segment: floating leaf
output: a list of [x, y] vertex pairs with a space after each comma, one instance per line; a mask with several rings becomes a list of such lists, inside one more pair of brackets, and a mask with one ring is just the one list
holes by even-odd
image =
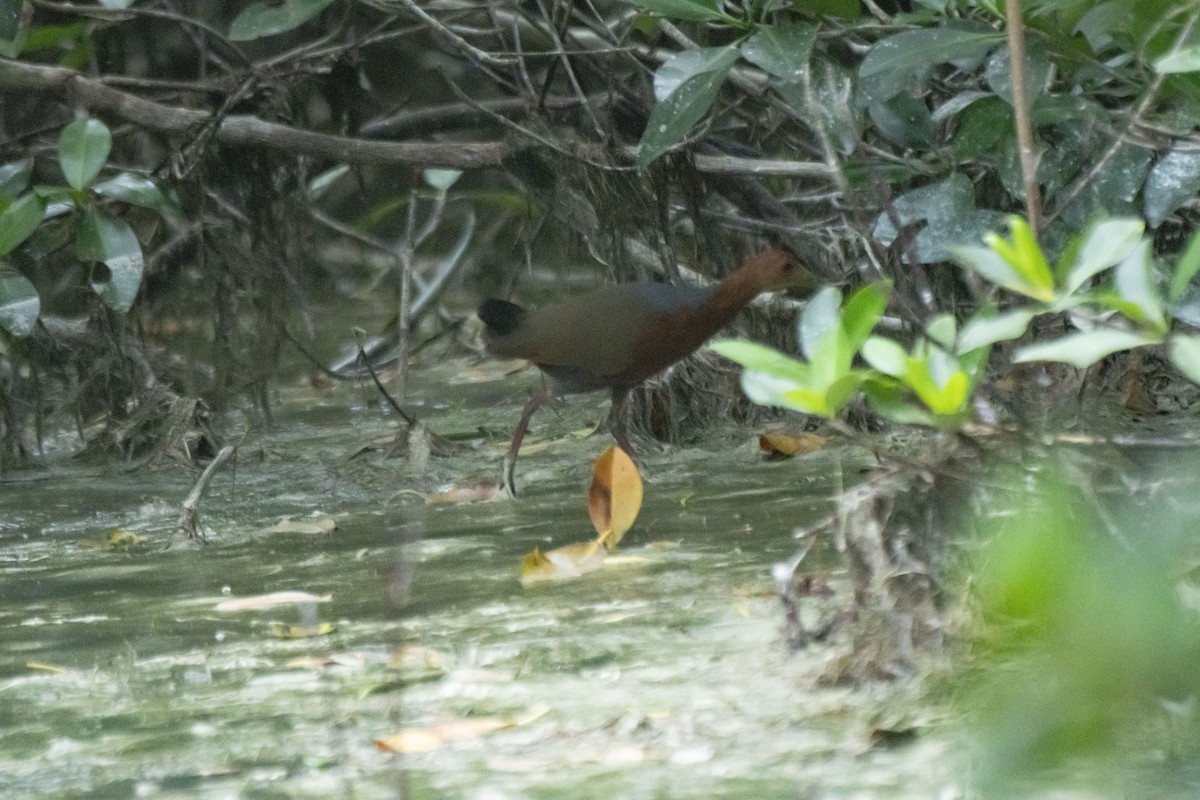
[[544, 553], [537, 547], [523, 558], [520, 570], [520, 582], [526, 586], [542, 582], [566, 580], [580, 576], [599, 568], [609, 553], [601, 540], [595, 540], [568, 545]]
[[[488, 502], [504, 499], [508, 496], [496, 481], [484, 479], [472, 484], [460, 486], [449, 486], [436, 493], [428, 495], [412, 492], [423, 498], [428, 504], [458, 504]], [[528, 449], [521, 451], [528, 454]]]
[[478, 717], [441, 723], [418, 728], [407, 728], [387, 737], [376, 740], [375, 744], [380, 750], [401, 753], [427, 752], [438, 749], [449, 741], [480, 737], [494, 732], [528, 724], [539, 719], [550, 711], [547, 706], [533, 706], [524, 714], [501, 717]]
[[817, 434], [807, 432], [795, 434], [779, 431], [772, 431], [760, 435], [759, 440], [760, 449], [764, 451], [768, 460], [778, 460], [821, 450], [826, 446], [828, 439]]
[[309, 625], [296, 625], [280, 622], [272, 622], [268, 629], [269, 635], [275, 638], [292, 640], [310, 638], [328, 635], [337, 628], [333, 623], [325, 622]]
[[332, 595], [318, 595], [301, 591], [282, 591], [272, 593], [220, 601], [216, 606], [216, 610], [220, 612], [229, 612], [253, 610], [259, 610], [281, 605], [297, 605], [328, 602], [332, 599]]
[[623, 449], [615, 446], [610, 447], [596, 459], [588, 495], [588, 510], [592, 523], [600, 538], [609, 549], [614, 549], [637, 518], [643, 498], [643, 485], [636, 466]]
[[265, 529], [263, 533], [292, 533], [312, 535], [333, 533], [337, 528], [337, 522], [331, 517], [323, 514], [300, 519], [295, 519], [286, 515], [272, 526]]
[[64, 128], [59, 139], [59, 154], [62, 171], [69, 185], [78, 190], [88, 185], [96, 176], [105, 164], [111, 149], [112, 140], [111, 131], [97, 119], [87, 118], [74, 121]]

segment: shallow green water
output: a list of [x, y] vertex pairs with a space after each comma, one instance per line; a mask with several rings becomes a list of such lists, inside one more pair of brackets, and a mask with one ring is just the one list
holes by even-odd
[[[844, 445], [787, 462], [763, 463], [749, 431], [727, 431], [695, 446], [646, 450], [642, 467], [648, 480], [642, 513], [611, 564], [575, 581], [523, 589], [516, 578], [523, 554], [590, 538], [585, 500], [592, 460], [608, 443], [607, 437], [566, 437], [608, 411], [602, 398], [584, 397], [539, 416], [531, 444], [550, 436], [551, 446], [521, 457], [518, 500], [469, 505], [427, 505], [414, 495], [493, 476], [530, 377], [455, 386], [453, 403], [443, 389], [467, 368], [457, 363], [418, 376], [411, 404], [435, 431], [494, 441], [431, 460], [426, 469], [363, 447], [392, 437], [396, 423], [366, 403], [372, 393], [352, 386], [284, 391], [275, 432], [248, 436], [235, 467], [216, 477], [200, 510], [211, 543], [194, 547], [173, 535], [179, 505], [196, 476], [171, 462], [133, 473], [58, 464], [41, 479], [0, 483], [0, 797], [355, 798], [919, 798], [967, 796], [964, 748], [936, 725], [947, 712], [922, 702], [905, 683], [848, 690], [815, 686], [828, 654], [818, 647], [790, 656], [782, 643], [782, 613], [771, 591], [770, 566], [796, 552], [793, 530], [830, 513], [829, 498], [869, 456]], [[381, 752], [374, 742], [408, 727], [427, 733], [449, 722], [520, 718], [512, 728], [445, 741], [441, 748], [403, 755]], [[332, 596], [322, 604], [235, 612], [216, 610], [221, 600], [291, 590]], [[914, 744], [893, 750], [869, 746], [871, 730], [897, 718], [922, 730]], [[301, 519], [315, 511], [337, 519], [337, 532], [319, 535], [267, 532], [285, 514]], [[272, 624], [333, 623], [327, 636], [279, 639]], [[425, 648], [425, 664], [390, 665], [405, 645]], [[134, 546], [109, 547], [105, 537], [116, 529], [142, 537]]]

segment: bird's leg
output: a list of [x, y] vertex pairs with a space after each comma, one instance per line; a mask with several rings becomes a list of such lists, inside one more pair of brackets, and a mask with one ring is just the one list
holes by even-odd
[[626, 414], [626, 401], [629, 391], [628, 387], [615, 386], [612, 390], [612, 399], [609, 422], [611, 432], [618, 445], [624, 450], [631, 460], [635, 459], [633, 448], [627, 436], [625, 426]]
[[551, 396], [543, 390], [533, 394], [527, 402], [522, 413], [519, 423], [515, 431], [508, 451], [504, 460], [501, 484], [511, 496], [516, 497], [515, 483], [513, 477], [516, 460], [524, 437], [526, 433], [532, 416], [543, 403]]

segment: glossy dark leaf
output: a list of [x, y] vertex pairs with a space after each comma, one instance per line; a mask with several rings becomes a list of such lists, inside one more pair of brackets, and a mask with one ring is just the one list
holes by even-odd
[[887, 101], [905, 89], [916, 71], [939, 64], [961, 60], [980, 60], [994, 47], [1003, 42], [1003, 36], [993, 31], [967, 30], [951, 28], [938, 28], [906, 31], [879, 41], [868, 51], [859, 68], [860, 89], [863, 105]]
[[0, 166], [0, 197], [14, 199], [21, 195], [28, 187], [33, 167], [33, 158], [27, 158]]
[[28, 192], [10, 203], [0, 214], [0, 256], [6, 255], [17, 247], [37, 229], [45, 215], [46, 202], [34, 192]]
[[900, 93], [882, 102], [874, 103], [869, 106], [868, 113], [877, 130], [885, 137], [899, 146], [912, 149], [926, 149], [931, 146], [934, 132], [934, 125], [929, 111], [923, 100], [904, 93]]
[[795, 83], [803, 79], [817, 34], [815, 27], [800, 23], [761, 26], [742, 45], [741, 52], [746, 59], [770, 74], [786, 82]]
[[234, 41], [243, 41], [270, 36], [289, 31], [310, 20], [331, 4], [333, 0], [261, 0], [246, 7], [234, 20], [230, 28], [229, 38]]
[[630, 0], [631, 4], [646, 11], [665, 17], [676, 20], [700, 22], [724, 20], [729, 18], [722, 10], [720, 0]]
[[17, 338], [21, 338], [31, 333], [40, 313], [40, 300], [33, 284], [21, 275], [0, 275], [0, 327]]
[[644, 169], [667, 150], [685, 137], [694, 125], [708, 112], [728, 73], [738, 58], [739, 51], [734, 45], [716, 48], [703, 48], [678, 54], [662, 66], [656, 74], [655, 89], [659, 102], [654, 106], [641, 141], [637, 158], [637, 168]]
[[1151, 227], [1156, 228], [1167, 217], [1200, 192], [1200, 153], [1193, 151], [1173, 151], [1168, 153], [1155, 164], [1146, 179], [1144, 190], [1144, 214]]
[[135, 205], [161, 211], [168, 202], [166, 196], [151, 179], [131, 173], [123, 172], [110, 179], [96, 183], [92, 188], [95, 192]]
[[144, 260], [140, 244], [131, 228], [124, 220], [110, 217], [94, 209], [89, 209], [81, 220], [77, 237], [77, 252], [80, 260], [87, 262], [103, 262], [108, 268], [110, 275], [108, 281], [93, 283], [92, 288], [106, 305], [121, 313], [127, 312], [131, 307], [140, 288], [144, 270]]
[[87, 118], [77, 120], [66, 126], [60, 135], [59, 144], [59, 154], [62, 171], [69, 185], [78, 190], [88, 185], [96, 176], [105, 164], [111, 149], [112, 139], [110, 130], [99, 120]]

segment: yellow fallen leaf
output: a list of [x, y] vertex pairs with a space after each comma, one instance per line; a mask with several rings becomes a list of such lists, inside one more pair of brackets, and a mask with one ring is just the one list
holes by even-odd
[[444, 670], [445, 657], [439, 652], [431, 648], [419, 645], [404, 645], [392, 652], [388, 664], [388, 669], [407, 669]]
[[588, 497], [588, 509], [590, 518], [602, 542], [610, 549], [615, 548], [637, 518], [643, 498], [643, 487], [639, 472], [631, 459], [620, 447], [610, 447], [596, 459]]
[[271, 622], [269, 629], [270, 635], [276, 638], [287, 639], [296, 639], [311, 638], [326, 635], [334, 631], [335, 627], [333, 623], [324, 622], [313, 625], [295, 625], [279, 622]]
[[535, 706], [523, 714], [504, 717], [488, 717], [451, 721], [418, 728], [407, 728], [387, 737], [375, 741], [379, 750], [400, 753], [426, 752], [437, 749], [451, 741], [482, 736], [497, 731], [528, 724], [544, 716], [550, 709], [545, 706]]
[[66, 668], [61, 666], [38, 661], [26, 661], [26, 668], [31, 670], [55, 673], [62, 673], [66, 672]]
[[599, 568], [608, 554], [603, 544], [597, 540], [564, 546], [544, 553], [538, 547], [524, 557], [521, 565], [520, 574], [521, 583], [526, 586], [540, 582], [564, 580], [576, 577]]
[[811, 433], [798, 433], [794, 434], [781, 431], [773, 431], [760, 435], [759, 440], [760, 449], [764, 451], [768, 460], [778, 460], [817, 451], [825, 447], [828, 441], [826, 437]]
[[266, 594], [220, 601], [216, 606], [216, 610], [220, 612], [227, 612], [253, 610], [259, 610], [279, 605], [314, 603], [328, 602], [332, 599], [332, 595], [317, 595], [300, 591], [283, 591]]
[[477, 483], [463, 486], [451, 486], [431, 495], [420, 495], [428, 504], [461, 504], [468, 503], [489, 502], [504, 498], [507, 496], [498, 483], [492, 480], [482, 480]]

